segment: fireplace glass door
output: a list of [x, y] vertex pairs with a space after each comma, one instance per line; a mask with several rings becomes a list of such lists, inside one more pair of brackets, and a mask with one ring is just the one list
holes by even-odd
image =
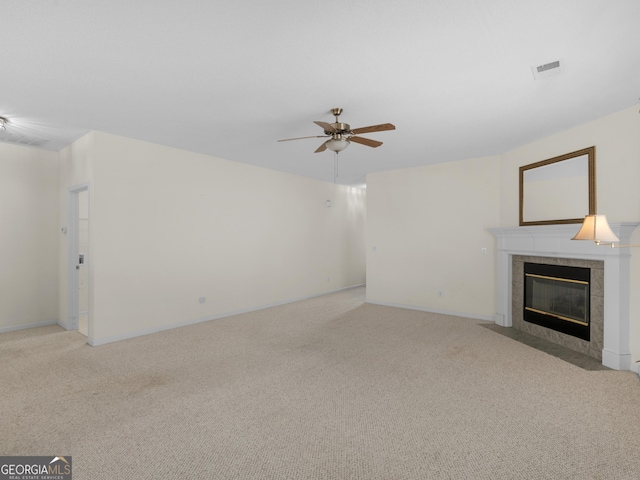
[[590, 295], [590, 287], [589, 283], [590, 269], [552, 265], [525, 263], [525, 287], [524, 320], [533, 323], [584, 339], [589, 341]]

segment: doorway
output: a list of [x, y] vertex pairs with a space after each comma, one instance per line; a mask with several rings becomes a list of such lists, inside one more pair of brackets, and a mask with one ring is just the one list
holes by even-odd
[[69, 217], [68, 242], [68, 329], [76, 331], [91, 339], [90, 303], [89, 286], [90, 282], [89, 221], [89, 188], [88, 183], [69, 188]]

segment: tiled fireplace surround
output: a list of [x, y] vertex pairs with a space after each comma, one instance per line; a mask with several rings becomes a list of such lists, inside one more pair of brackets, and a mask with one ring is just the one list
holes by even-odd
[[[489, 229], [497, 239], [497, 312], [495, 316], [496, 324], [507, 327], [516, 326], [530, 333], [601, 359], [604, 366], [619, 370], [629, 370], [631, 361], [629, 345], [630, 255], [628, 249], [597, 246], [593, 241], [570, 241], [581, 225], [569, 224], [499, 228]], [[590, 343], [551, 331], [542, 332], [543, 327], [527, 324], [521, 320], [522, 313], [513, 308], [514, 302], [520, 309], [521, 301], [522, 270], [520, 265], [526, 260], [541, 263], [566, 264], [574, 266], [586, 266], [592, 268], [592, 284], [595, 296], [604, 294], [604, 300], [601, 305], [599, 298], [592, 302], [592, 339]], [[623, 244], [629, 243], [631, 234], [639, 223], [612, 223], [611, 227]], [[599, 284], [603, 284], [602, 292], [598, 294]]]
[[[598, 359], [602, 361], [602, 355], [604, 335], [604, 261], [592, 260], [530, 256], [512, 255], [512, 326], [517, 329]], [[586, 341], [573, 336], [562, 333], [546, 327], [524, 321], [524, 262], [533, 263], [541, 263], [551, 265], [561, 265], [586, 268], [590, 268], [590, 341]]]

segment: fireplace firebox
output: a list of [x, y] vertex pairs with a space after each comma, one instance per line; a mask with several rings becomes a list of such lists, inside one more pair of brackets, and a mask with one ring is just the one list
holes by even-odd
[[527, 322], [533, 323], [548, 328], [588, 341], [590, 340], [590, 268], [524, 262], [524, 304], [523, 319]]

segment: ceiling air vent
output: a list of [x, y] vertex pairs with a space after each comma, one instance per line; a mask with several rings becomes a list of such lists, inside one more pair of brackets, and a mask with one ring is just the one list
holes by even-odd
[[531, 67], [534, 77], [537, 80], [543, 78], [554, 76], [560, 74], [562, 70], [562, 65], [560, 60], [559, 60], [541, 65]]

